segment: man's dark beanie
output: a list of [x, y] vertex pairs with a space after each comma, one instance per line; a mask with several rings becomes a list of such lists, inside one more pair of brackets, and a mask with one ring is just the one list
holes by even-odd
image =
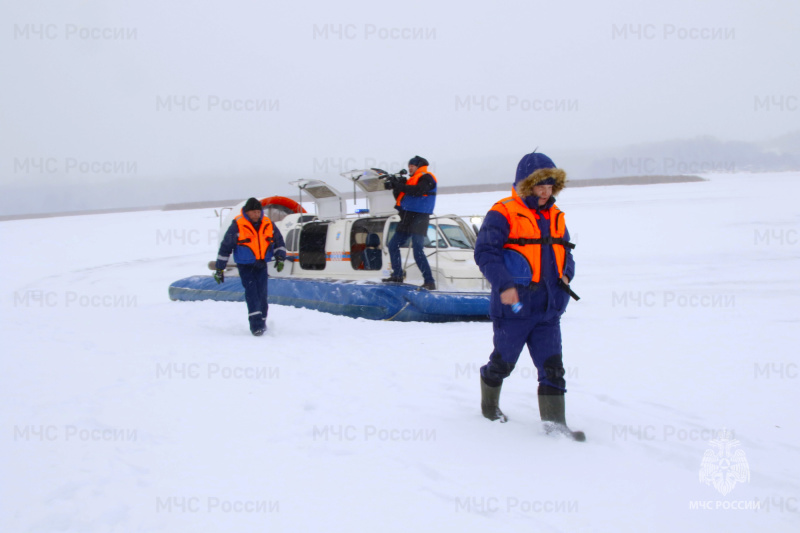
[[409, 165], [413, 165], [419, 167], [428, 166], [429, 162], [424, 158], [420, 156], [417, 155], [410, 159], [408, 163]]
[[262, 206], [260, 201], [255, 198], [251, 197], [246, 202], [243, 208], [243, 211], [258, 210], [262, 210]]

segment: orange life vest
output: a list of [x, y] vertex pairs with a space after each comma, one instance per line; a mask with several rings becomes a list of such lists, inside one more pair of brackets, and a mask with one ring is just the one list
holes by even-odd
[[[418, 167], [417, 171], [407, 180], [406, 184], [413, 186], [417, 185], [419, 180], [423, 175], [427, 174], [431, 176], [438, 185], [438, 180], [432, 173], [428, 171], [427, 165], [422, 167]], [[402, 192], [398, 194], [396, 201], [396, 206], [400, 207], [405, 194], [406, 193]], [[430, 195], [423, 195], [422, 198], [426, 198]]]
[[239, 236], [238, 235], [237, 245], [249, 247], [254, 255], [256, 260], [262, 260], [265, 258], [268, 248], [272, 244], [274, 231], [273, 226], [269, 218], [264, 216], [257, 231], [248, 218], [240, 214], [234, 218], [237, 223]]
[[563, 277], [566, 253], [565, 247], [574, 248], [574, 244], [563, 239], [566, 229], [564, 214], [555, 204], [547, 211], [542, 214], [550, 220], [550, 237], [543, 238], [537, 222], [535, 213], [525, 205], [521, 197], [512, 188], [512, 196], [504, 199], [496, 203], [491, 210], [503, 214], [510, 224], [510, 230], [508, 240], [504, 247], [518, 252], [525, 257], [531, 267], [531, 283], [539, 283], [541, 275], [541, 263], [542, 245], [552, 246], [556, 261], [559, 277]]

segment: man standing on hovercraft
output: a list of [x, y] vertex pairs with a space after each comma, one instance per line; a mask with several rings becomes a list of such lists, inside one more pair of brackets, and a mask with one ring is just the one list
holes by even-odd
[[408, 162], [409, 177], [407, 181], [391, 180], [386, 183], [386, 188], [392, 188], [396, 199], [396, 208], [399, 212], [400, 220], [395, 233], [388, 245], [392, 269], [390, 277], [382, 280], [391, 283], [402, 283], [405, 276], [402, 268], [401, 257], [399, 248], [411, 239], [415, 261], [422, 274], [424, 282], [422, 288], [435, 291], [436, 285], [424, 249], [424, 242], [428, 229], [430, 217], [434, 210], [437, 188], [437, 178], [428, 169], [428, 162], [424, 157], [416, 156]]

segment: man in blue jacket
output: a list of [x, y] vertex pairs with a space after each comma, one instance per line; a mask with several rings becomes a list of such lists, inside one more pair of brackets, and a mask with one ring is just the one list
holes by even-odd
[[475, 260], [492, 287], [490, 302], [490, 316], [493, 322], [494, 348], [487, 364], [481, 368], [482, 413], [487, 418], [504, 422], [508, 420], [499, 407], [499, 396], [503, 380], [512, 373], [523, 348], [526, 344], [538, 372], [538, 395], [540, 415], [545, 424], [546, 431], [566, 434], [578, 440], [586, 440], [583, 432], [571, 432], [566, 425], [564, 400], [565, 386], [560, 324], [561, 315], [565, 312], [571, 292], [568, 285], [574, 277], [575, 266], [563, 213], [555, 206], [555, 197], [566, 185], [566, 173], [555, 165], [547, 155], [534, 152], [523, 157], [518, 166], [511, 196], [496, 203], [486, 216], [478, 235], [475, 251]]
[[392, 269], [391, 277], [381, 280], [390, 283], [402, 283], [404, 278], [399, 246], [405, 245], [411, 238], [414, 259], [423, 276], [422, 288], [435, 291], [436, 285], [424, 249], [424, 241], [428, 229], [430, 216], [434, 210], [437, 188], [437, 179], [428, 169], [429, 161], [417, 155], [407, 163], [410, 176], [406, 182], [390, 182], [386, 185], [392, 188], [396, 199], [396, 207], [400, 216], [400, 221], [388, 246]]
[[219, 249], [214, 278], [218, 284], [224, 282], [224, 271], [232, 251], [245, 293], [251, 333], [256, 336], [261, 336], [266, 331], [268, 284], [267, 262], [275, 257], [275, 268], [279, 273], [283, 269], [286, 253], [284, 241], [280, 232], [264, 214], [262, 204], [255, 198], [249, 198], [238, 215], [234, 218], [223, 239]]

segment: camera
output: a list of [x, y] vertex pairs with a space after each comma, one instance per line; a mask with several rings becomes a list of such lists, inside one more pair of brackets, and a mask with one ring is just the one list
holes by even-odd
[[405, 176], [408, 172], [404, 169], [401, 169], [400, 171], [394, 174], [385, 174], [381, 177], [384, 181], [384, 187], [389, 190], [394, 189], [401, 185], [405, 184], [406, 180]]

